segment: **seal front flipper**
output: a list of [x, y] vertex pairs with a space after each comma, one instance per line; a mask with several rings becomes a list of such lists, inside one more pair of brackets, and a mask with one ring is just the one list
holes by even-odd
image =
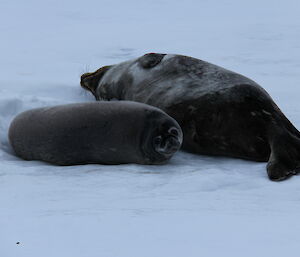
[[296, 175], [300, 170], [300, 139], [296, 136], [292, 134], [288, 131], [283, 131], [279, 133], [277, 131], [273, 134], [273, 138], [270, 140], [271, 154], [267, 166], [267, 172], [270, 179], [274, 181], [279, 181], [284, 180], [288, 178], [293, 175]]

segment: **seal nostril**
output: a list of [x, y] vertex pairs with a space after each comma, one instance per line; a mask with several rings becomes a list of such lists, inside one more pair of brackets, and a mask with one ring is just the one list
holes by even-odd
[[153, 139], [153, 140], [155, 151], [156, 151], [161, 154], [168, 155], [172, 154], [177, 151], [180, 147], [181, 143], [177, 138], [173, 136], [169, 136], [169, 137], [163, 139], [162, 136], [158, 136]]
[[81, 75], [81, 79], [79, 80], [81, 80], [81, 84], [85, 84], [88, 80], [89, 82], [89, 80], [92, 76], [92, 73], [85, 73]]
[[85, 74], [82, 74], [81, 77], [81, 81], [82, 81], [89, 75]]
[[83, 86], [84, 88], [85, 84], [87, 75], [85, 74], [84, 73], [81, 77], [80, 82], [81, 86]]

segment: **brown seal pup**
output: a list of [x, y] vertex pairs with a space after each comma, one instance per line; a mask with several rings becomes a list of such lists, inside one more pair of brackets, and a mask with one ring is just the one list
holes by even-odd
[[297, 172], [300, 162], [300, 135], [298, 131], [283, 114], [266, 91], [255, 82], [241, 75], [204, 61], [187, 56], [151, 53], [138, 58], [114, 65], [104, 67], [93, 73], [83, 74], [81, 78], [81, 87], [91, 91], [97, 100], [108, 100], [113, 99], [137, 101], [158, 107], [177, 120], [184, 132], [183, 149], [195, 153], [236, 157], [256, 161], [268, 161], [267, 169], [270, 180], [282, 180]]
[[114, 102], [97, 102], [72, 104], [29, 110], [18, 115], [11, 124], [9, 130], [9, 140], [16, 154], [20, 157], [27, 160], [40, 160], [59, 165], [70, 165], [94, 163], [107, 164], [135, 163], [142, 164], [159, 164], [168, 160], [179, 149], [182, 142], [182, 132], [177, 122], [162, 111], [157, 108], [144, 104], [126, 101], [118, 101]]

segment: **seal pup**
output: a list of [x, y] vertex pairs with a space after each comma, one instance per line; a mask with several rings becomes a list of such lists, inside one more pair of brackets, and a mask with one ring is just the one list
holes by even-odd
[[9, 140], [17, 156], [27, 160], [40, 160], [59, 165], [96, 164], [118, 164], [127, 163], [150, 164], [161, 164], [168, 160], [179, 149], [182, 142], [182, 132], [177, 122], [159, 109], [145, 104], [126, 101], [117, 101], [115, 102], [102, 102], [80, 103], [33, 109], [19, 114], [12, 122], [9, 129]]
[[187, 56], [167, 54], [150, 53], [138, 58], [110, 66], [105, 66], [92, 73], [86, 73], [81, 76], [81, 86], [91, 92], [97, 100], [109, 100], [114, 99], [135, 101], [145, 103], [160, 108], [172, 117], [177, 120], [183, 131], [184, 137], [182, 148], [193, 153], [233, 157], [262, 162], [268, 161], [267, 168], [268, 175], [271, 180], [282, 180], [296, 173], [300, 164], [300, 136], [298, 131], [284, 115], [280, 110], [266, 91], [255, 82], [239, 74], [201, 60]]

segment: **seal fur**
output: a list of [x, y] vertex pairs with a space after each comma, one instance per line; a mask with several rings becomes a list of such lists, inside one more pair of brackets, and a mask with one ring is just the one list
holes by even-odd
[[125, 101], [116, 102], [101, 102], [81, 103], [34, 109], [19, 114], [12, 122], [9, 129], [9, 140], [16, 154], [20, 157], [27, 160], [40, 160], [59, 165], [70, 165], [94, 163], [107, 164], [137, 163], [142, 164], [160, 164], [166, 162], [180, 147], [182, 140], [182, 132], [177, 122], [159, 109], [145, 104]]
[[137, 101], [158, 107], [177, 120], [182, 128], [184, 134], [183, 149], [194, 153], [212, 155], [227, 156], [256, 161], [268, 161], [267, 170], [269, 178], [277, 181], [285, 179], [292, 175], [297, 173], [300, 165], [300, 136], [298, 131], [285, 116], [264, 89], [251, 79], [213, 64], [187, 56], [151, 53], [119, 64], [109, 66], [98, 76], [92, 83], [83, 75], [81, 82], [82, 87], [91, 91], [95, 96], [97, 100], [109, 100], [113, 99]]

